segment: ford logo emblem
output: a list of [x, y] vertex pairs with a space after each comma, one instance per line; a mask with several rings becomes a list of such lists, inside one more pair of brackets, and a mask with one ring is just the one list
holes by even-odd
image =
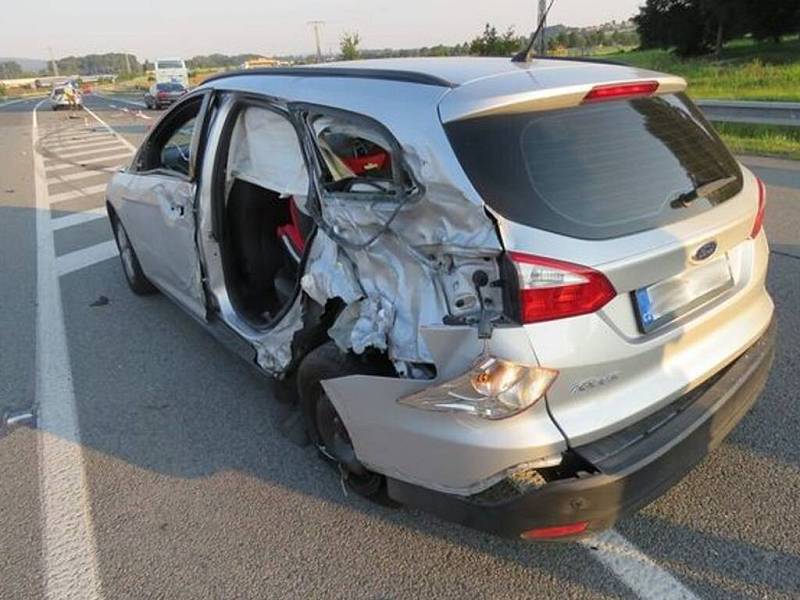
[[711, 257], [716, 251], [718, 246], [717, 242], [712, 240], [702, 245], [697, 249], [692, 257], [693, 261], [703, 261]]

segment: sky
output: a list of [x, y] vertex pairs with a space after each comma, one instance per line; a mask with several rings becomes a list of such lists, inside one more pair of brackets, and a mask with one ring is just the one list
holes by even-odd
[[[535, 22], [538, 1], [531, 0], [294, 0], [278, 3], [273, 0], [89, 0], [35, 1], [9, 0], [3, 11], [4, 25], [0, 43], [0, 56], [47, 58], [50, 47], [56, 57], [129, 50], [140, 58], [184, 57], [217, 52], [227, 54], [250, 52], [266, 55], [309, 54], [314, 51], [313, 29], [307, 23], [311, 20], [327, 21], [321, 28], [323, 52], [336, 52], [342, 32], [358, 32], [362, 48], [403, 48], [460, 43], [478, 35], [487, 21], [502, 31], [512, 25], [518, 33], [530, 32]], [[556, 0], [547, 23], [585, 26], [630, 18], [645, 0]]]

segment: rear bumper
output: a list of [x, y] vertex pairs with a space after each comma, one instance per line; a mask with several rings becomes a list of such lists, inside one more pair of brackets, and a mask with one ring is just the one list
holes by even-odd
[[584, 535], [608, 528], [623, 516], [634, 512], [658, 497], [675, 484], [723, 440], [752, 406], [764, 387], [773, 359], [776, 333], [774, 320], [762, 337], [729, 366], [708, 381], [650, 417], [602, 440], [572, 449], [573, 453], [594, 467], [595, 472], [549, 482], [536, 490], [489, 502], [438, 492], [394, 479], [388, 479], [388, 491], [391, 498], [406, 505], [429, 511], [447, 520], [507, 537], [518, 538], [524, 531], [588, 521]]

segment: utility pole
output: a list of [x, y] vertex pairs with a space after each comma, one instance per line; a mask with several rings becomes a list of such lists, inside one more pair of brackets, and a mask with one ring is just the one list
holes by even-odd
[[325, 24], [325, 21], [319, 20], [313, 20], [308, 22], [308, 25], [312, 25], [314, 29], [316, 48], [317, 62], [321, 63], [323, 59], [322, 55], [320, 37], [320, 26]]
[[545, 32], [546, 26], [545, 17], [547, 9], [547, 0], [539, 0], [538, 7], [539, 18], [536, 23], [541, 25], [541, 33], [538, 42], [538, 54], [542, 56], [546, 55], [547, 46], [545, 38]]
[[130, 58], [129, 54], [126, 50], [124, 54], [125, 58], [126, 68], [126, 73], [129, 74], [131, 73]]
[[53, 53], [52, 47], [49, 46], [48, 49], [54, 76], [58, 77], [59, 75], [58, 67], [57, 63], [54, 58]]

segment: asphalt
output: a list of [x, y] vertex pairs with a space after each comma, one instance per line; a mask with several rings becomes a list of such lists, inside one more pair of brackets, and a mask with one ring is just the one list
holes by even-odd
[[[281, 413], [272, 384], [227, 351], [163, 296], [137, 297], [129, 292], [116, 258], [110, 258], [59, 278], [99, 577], [103, 598], [264, 598], [630, 598], [638, 594], [596, 557], [592, 544], [537, 545], [507, 541], [446, 523], [419, 512], [376, 506], [343, 491], [336, 474], [307, 447], [294, 446], [277, 429]], [[800, 335], [800, 314], [795, 303], [800, 294], [800, 165], [780, 160], [744, 159], [768, 184], [769, 202], [766, 227], [773, 244], [769, 280], [779, 319], [778, 356], [762, 399], [722, 446], [663, 497], [617, 526], [617, 530], [658, 568], [701, 598], [790, 598], [800, 596], [800, 523], [796, 515], [800, 487], [800, 404], [797, 399]], [[35, 401], [36, 234], [31, 141], [32, 101], [0, 108], [0, 338], [0, 412], [29, 408]], [[46, 575], [42, 549], [38, 453], [41, 433], [23, 426], [0, 436], [0, 599], [42, 597]], [[138, 144], [158, 115], [112, 98], [87, 97], [87, 106], [132, 143]], [[54, 232], [55, 254], [62, 256], [112, 239], [105, 220], [93, 220]], [[101, 131], [94, 119], [39, 110], [43, 152], [51, 141], [84, 130]], [[102, 170], [92, 176], [49, 185], [49, 193], [80, 192], [108, 178]], [[58, 205], [60, 215], [103, 206], [102, 193], [69, 199]], [[637, 592], [640, 597], [660, 597], [658, 583], [645, 577]], [[112, 159], [86, 167], [109, 170], [121, 162]], [[66, 175], [84, 171], [76, 159], [74, 166], [53, 172]], [[45, 168], [65, 164], [56, 157]]]

